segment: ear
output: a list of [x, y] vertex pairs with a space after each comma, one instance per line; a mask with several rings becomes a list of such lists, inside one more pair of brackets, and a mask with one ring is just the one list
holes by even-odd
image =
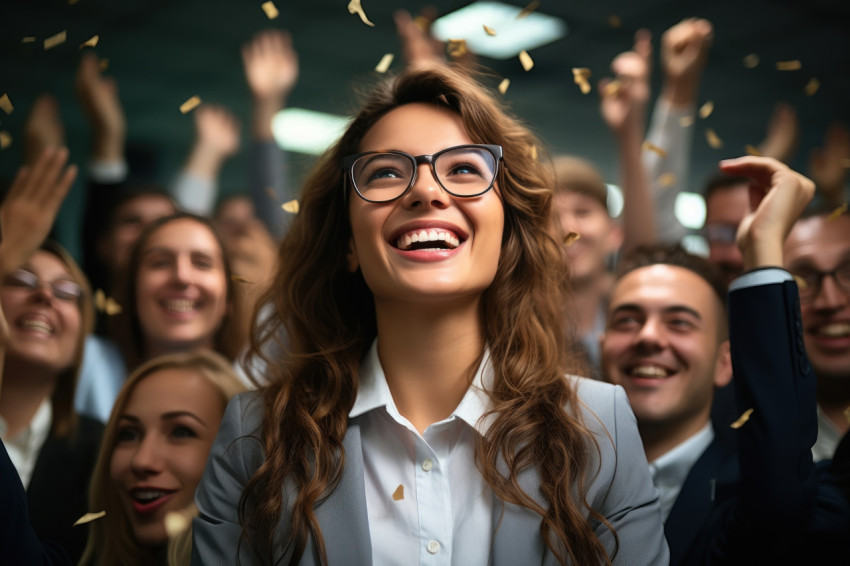
[[719, 345], [715, 369], [714, 383], [717, 388], [722, 387], [727, 385], [732, 379], [732, 370], [730, 348], [729, 340], [725, 340]]
[[346, 256], [349, 273], [355, 273], [359, 267], [359, 259], [357, 253], [356, 247], [352, 236], [348, 243], [348, 251]]

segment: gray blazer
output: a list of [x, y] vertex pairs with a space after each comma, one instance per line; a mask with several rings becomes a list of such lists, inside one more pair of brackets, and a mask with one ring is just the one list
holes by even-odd
[[[634, 418], [622, 388], [577, 377], [584, 421], [596, 436], [601, 456], [587, 494], [588, 503], [611, 523], [620, 541], [613, 564], [633, 566], [669, 564], [668, 548], [664, 538], [660, 508]], [[256, 392], [239, 395], [229, 403], [196, 497], [199, 515], [194, 521], [193, 565], [236, 565], [237, 543], [243, 530], [238, 521], [238, 503], [244, 487], [262, 463], [264, 456], [256, 433], [262, 420], [262, 407]], [[371, 539], [368, 525], [361, 440], [358, 419], [350, 419], [344, 442], [346, 461], [340, 484], [315, 510], [323, 534], [329, 565], [367, 565], [372, 563]], [[540, 536], [541, 516], [523, 507], [495, 501], [493, 523], [494, 535], [488, 563], [497, 566], [537, 564], [548, 566], [558, 564]], [[521, 486], [543, 506], [547, 506], [538, 489], [539, 481], [536, 470], [530, 469], [519, 476]], [[616, 546], [611, 531], [596, 523], [595, 530], [611, 556]], [[316, 565], [321, 562], [311, 538], [299, 564]], [[243, 565], [258, 563], [244, 542], [239, 556]], [[288, 513], [283, 514], [277, 532], [284, 533], [288, 528]]]

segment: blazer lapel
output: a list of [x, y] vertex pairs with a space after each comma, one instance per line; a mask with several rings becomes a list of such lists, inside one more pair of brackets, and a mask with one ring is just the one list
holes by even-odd
[[326, 500], [316, 507], [316, 516], [322, 530], [329, 565], [367, 565], [372, 563], [372, 554], [365, 493], [364, 467], [359, 426], [356, 422], [349, 421], [348, 429], [344, 438], [345, 464], [339, 484]]
[[[540, 535], [541, 517], [536, 513], [524, 507], [502, 501], [494, 493], [492, 522], [493, 542], [490, 557], [492, 566], [513, 566], [517, 564], [543, 564], [546, 548]], [[541, 506], [546, 507], [546, 503], [539, 491], [539, 477], [536, 469], [532, 467], [523, 471], [518, 477], [520, 486]], [[503, 466], [502, 473], [507, 477], [507, 467]]]

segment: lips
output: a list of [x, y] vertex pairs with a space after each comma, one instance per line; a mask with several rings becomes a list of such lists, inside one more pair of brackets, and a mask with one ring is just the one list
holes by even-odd
[[46, 336], [52, 336], [55, 332], [55, 326], [48, 316], [40, 313], [25, 313], [19, 317], [15, 322], [15, 326], [20, 329], [32, 334], [38, 334]]
[[455, 250], [468, 239], [468, 234], [460, 228], [452, 224], [439, 221], [420, 221], [406, 224], [394, 232], [388, 239], [389, 244], [402, 251], [433, 250]]
[[624, 368], [625, 375], [633, 379], [659, 381], [667, 379], [677, 372], [660, 364], [645, 362], [635, 364], [631, 365]]
[[147, 515], [155, 512], [168, 502], [173, 496], [176, 490], [168, 490], [156, 488], [135, 488], [130, 491], [130, 494], [135, 512], [140, 515]]

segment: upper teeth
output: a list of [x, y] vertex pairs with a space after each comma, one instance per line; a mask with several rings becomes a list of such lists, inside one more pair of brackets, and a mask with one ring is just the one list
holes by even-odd
[[831, 337], [838, 337], [850, 335], [850, 322], [838, 322], [825, 325], [818, 328], [818, 332], [819, 334]]
[[655, 366], [638, 366], [631, 369], [630, 373], [633, 375], [643, 377], [667, 377], [667, 371], [661, 367]]
[[170, 299], [165, 302], [165, 307], [169, 310], [180, 312], [188, 312], [193, 310], [195, 303], [193, 300], [185, 299]]
[[26, 319], [20, 323], [22, 327], [34, 329], [41, 330], [47, 333], [52, 333], [52, 326], [42, 320]]
[[134, 497], [138, 499], [145, 500], [152, 500], [167, 495], [167, 492], [160, 490], [139, 490], [134, 492]]
[[414, 242], [444, 241], [450, 248], [457, 248], [460, 244], [459, 238], [452, 233], [444, 230], [434, 229], [428, 230], [412, 231], [402, 235], [398, 238], [396, 243], [397, 247], [403, 250], [408, 249]]

